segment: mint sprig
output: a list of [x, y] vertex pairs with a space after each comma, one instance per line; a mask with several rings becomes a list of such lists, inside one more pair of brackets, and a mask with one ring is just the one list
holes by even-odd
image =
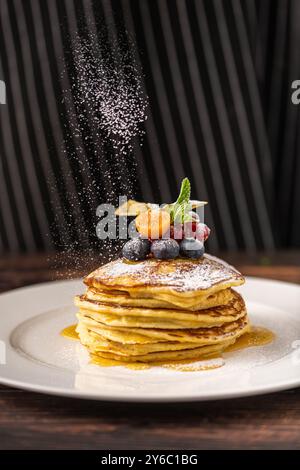
[[189, 213], [192, 208], [190, 202], [191, 190], [191, 186], [190, 182], [188, 178], [184, 178], [182, 181], [179, 196], [175, 202], [167, 206], [170, 213], [171, 222], [182, 223], [186, 222], [191, 220], [191, 217]]
[[176, 202], [174, 203], [176, 204], [189, 203], [191, 194], [191, 185], [189, 180], [187, 177], [182, 180], [180, 192]]
[[190, 202], [186, 203], [187, 202], [180, 203], [182, 204], [175, 203], [174, 206], [173, 210], [171, 214], [171, 220], [175, 223], [179, 223], [183, 224], [184, 222], [188, 222], [192, 220], [192, 218], [190, 214], [191, 209], [192, 211], [192, 206]]

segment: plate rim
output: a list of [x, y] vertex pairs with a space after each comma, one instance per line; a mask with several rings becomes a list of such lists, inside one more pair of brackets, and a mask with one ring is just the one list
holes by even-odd
[[[300, 376], [294, 380], [288, 379], [270, 385], [264, 384], [260, 386], [256, 385], [254, 389], [250, 389], [222, 392], [222, 390], [207, 395], [199, 393], [194, 395], [168, 396], [155, 395], [134, 396], [114, 395], [102, 394], [98, 392], [84, 392], [69, 388], [63, 387], [58, 387], [32, 383], [21, 380], [7, 378], [2, 376], [0, 367], [0, 384], [9, 387], [17, 388], [28, 391], [48, 395], [89, 400], [96, 400], [106, 402], [143, 403], [177, 403], [187, 402], [226, 400], [231, 399], [255, 396], [292, 389], [300, 386]], [[48, 281], [20, 287], [6, 291], [0, 294], [0, 303], [2, 298], [12, 296], [17, 293], [21, 293], [30, 290], [37, 290], [57, 285], [70, 284], [81, 281], [81, 277], [71, 279], [61, 279], [52, 281]], [[263, 278], [255, 276], [246, 276], [246, 280], [255, 281], [269, 284], [278, 283], [284, 287], [294, 287], [300, 290], [300, 285], [295, 283], [273, 279]], [[9, 331], [9, 338], [10, 338], [15, 326]], [[37, 314], [33, 314], [30, 318], [34, 318]], [[16, 350], [13, 351], [18, 354]]]
[[86, 393], [64, 388], [51, 387], [40, 385], [34, 385], [24, 382], [16, 380], [4, 379], [0, 377], [0, 384], [6, 386], [23, 390], [47, 395], [64, 397], [97, 401], [132, 403], [138, 402], [139, 403], [177, 403], [203, 401], [217, 401], [257, 396], [269, 394], [287, 390], [291, 390], [300, 386], [300, 377], [294, 384], [287, 381], [271, 386], [266, 385], [259, 387], [251, 391], [247, 390], [236, 392], [227, 393], [222, 395], [221, 392], [208, 395], [201, 395], [185, 396], [183, 395], [179, 397], [171, 396], [126, 396], [128, 397], [102, 395], [98, 393]]

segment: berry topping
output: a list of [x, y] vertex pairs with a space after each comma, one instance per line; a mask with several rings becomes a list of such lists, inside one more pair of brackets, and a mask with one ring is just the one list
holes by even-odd
[[204, 252], [204, 246], [202, 242], [196, 239], [192, 238], [186, 238], [181, 241], [180, 246], [180, 254], [185, 257], [196, 259], [197, 259], [203, 256]]
[[155, 240], [160, 238], [169, 230], [170, 226], [170, 215], [167, 211], [163, 210], [155, 209], [157, 210], [149, 210], [145, 212], [140, 213], [137, 217], [135, 223], [136, 223], [136, 227], [141, 236], [147, 238]]
[[206, 224], [202, 223], [198, 223], [196, 228], [196, 232], [195, 235], [197, 239], [203, 242], [207, 240], [210, 234], [210, 229]]
[[182, 180], [179, 196], [176, 201], [169, 204], [165, 204], [160, 207], [156, 204], [144, 204], [142, 208], [140, 203], [136, 213], [135, 226], [138, 233], [138, 237], [127, 242], [123, 248], [123, 257], [132, 261], [144, 260], [151, 253], [154, 258], [161, 259], [173, 259], [180, 255], [184, 257], [193, 258], [199, 258], [203, 256], [204, 250], [204, 243], [210, 235], [210, 230], [204, 223], [200, 222], [200, 218], [196, 211], [191, 210], [198, 207], [202, 207], [207, 203], [204, 201], [190, 201], [191, 190], [191, 186], [187, 177]]
[[173, 225], [171, 225], [170, 230], [170, 238], [177, 240], [182, 240], [183, 236], [183, 226], [181, 223], [177, 223]]
[[132, 261], [137, 261], [145, 259], [146, 257], [150, 252], [150, 246], [151, 244], [149, 240], [140, 238], [134, 238], [125, 243], [122, 250], [122, 254], [125, 259]]
[[176, 240], [172, 239], [163, 239], [161, 240], [157, 240], [153, 241], [151, 247], [151, 251], [154, 257], [160, 259], [173, 259], [177, 257], [179, 253], [179, 245]]
[[197, 227], [197, 222], [195, 221], [189, 221], [184, 223], [184, 237], [182, 238], [195, 238], [196, 231]]
[[200, 218], [198, 214], [196, 212], [192, 211], [190, 211], [189, 214], [190, 217], [193, 222], [200, 222]]
[[186, 222], [184, 225], [184, 238], [195, 238], [202, 242], [206, 241], [210, 234], [210, 230], [208, 226], [206, 224], [202, 223], [190, 222]]

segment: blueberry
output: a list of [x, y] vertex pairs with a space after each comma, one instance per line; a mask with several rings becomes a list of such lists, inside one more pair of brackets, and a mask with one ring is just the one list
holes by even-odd
[[122, 252], [123, 257], [131, 261], [137, 261], [145, 259], [146, 257], [150, 252], [150, 248], [151, 242], [147, 239], [143, 239], [138, 237], [133, 239], [132, 239], [125, 243], [123, 247]]
[[173, 259], [177, 257], [179, 253], [179, 245], [177, 241], [173, 239], [162, 239], [160, 240], [154, 240], [152, 243], [151, 247], [151, 251], [155, 258], [162, 259]]
[[185, 257], [196, 259], [202, 257], [204, 253], [204, 244], [200, 241], [196, 239], [190, 238], [186, 238], [181, 241], [180, 246], [180, 254]]

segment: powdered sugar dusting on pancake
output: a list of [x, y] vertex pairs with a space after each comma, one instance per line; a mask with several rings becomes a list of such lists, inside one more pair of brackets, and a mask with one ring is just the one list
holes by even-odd
[[243, 276], [233, 267], [228, 264], [224, 261], [207, 254], [202, 259], [196, 260], [184, 259], [166, 260], [148, 259], [144, 261], [134, 263], [128, 262], [123, 259], [119, 259], [101, 267], [89, 275], [85, 280], [86, 284], [91, 285], [94, 283], [114, 287], [120, 286], [129, 287], [149, 286], [168, 287], [178, 291], [195, 291], [208, 289], [217, 284], [224, 283], [242, 284], [244, 281]]

